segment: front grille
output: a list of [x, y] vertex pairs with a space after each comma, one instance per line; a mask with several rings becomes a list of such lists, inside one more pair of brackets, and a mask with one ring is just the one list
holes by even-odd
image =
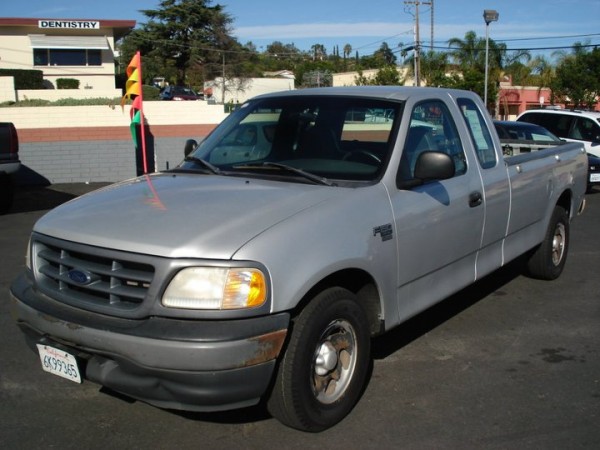
[[55, 240], [44, 242], [37, 240], [32, 243], [32, 253], [38, 284], [46, 294], [62, 302], [93, 310], [114, 311], [127, 311], [137, 308], [144, 300], [151, 285], [155, 270], [152, 265], [126, 258], [128, 254], [114, 254], [91, 247], [70, 244]]

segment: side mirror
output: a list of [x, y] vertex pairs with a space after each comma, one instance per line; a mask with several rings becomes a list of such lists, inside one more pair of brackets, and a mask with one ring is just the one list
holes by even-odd
[[198, 144], [194, 139], [189, 139], [185, 142], [184, 149], [184, 157], [186, 157], [193, 151], [197, 148]]
[[452, 178], [455, 173], [455, 164], [451, 157], [445, 153], [430, 151], [425, 151], [418, 156], [415, 167], [414, 174], [415, 178], [425, 181], [434, 180], [442, 180]]
[[397, 179], [397, 187], [400, 189], [409, 189], [423, 184], [429, 181], [449, 179], [453, 177], [455, 173], [455, 165], [453, 159], [445, 153], [432, 151], [425, 151], [419, 155], [415, 164], [414, 173], [414, 178], [406, 180]]

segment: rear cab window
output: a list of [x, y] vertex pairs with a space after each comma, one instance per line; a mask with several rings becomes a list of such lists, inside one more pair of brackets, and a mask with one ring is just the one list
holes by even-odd
[[497, 162], [497, 158], [493, 140], [483, 116], [476, 104], [471, 99], [465, 98], [458, 98], [457, 102], [468, 129], [476, 151], [477, 158], [482, 169], [494, 168]]

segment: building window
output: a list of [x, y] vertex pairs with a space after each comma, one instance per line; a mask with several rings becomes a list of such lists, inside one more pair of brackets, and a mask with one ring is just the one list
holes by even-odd
[[34, 66], [98, 66], [102, 64], [101, 50], [93, 49], [44, 49], [34, 48]]

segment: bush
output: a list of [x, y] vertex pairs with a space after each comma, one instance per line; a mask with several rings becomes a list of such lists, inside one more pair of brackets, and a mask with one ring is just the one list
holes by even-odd
[[159, 96], [160, 90], [157, 88], [153, 86], [147, 85], [143, 85], [142, 88], [143, 99], [144, 101], [159, 100]]
[[68, 78], [57, 78], [56, 83], [57, 89], [79, 89], [80, 81], [76, 79]]
[[26, 107], [49, 106], [79, 106], [106, 105], [114, 109], [115, 107], [119, 106], [121, 99], [120, 97], [116, 98], [97, 98], [79, 99], [67, 98], [53, 101], [38, 99], [26, 99], [15, 102], [8, 102], [0, 103], [0, 107]]
[[14, 84], [15, 90], [38, 89], [45, 89], [43, 82], [43, 72], [39, 70], [4, 69], [0, 69], [0, 76], [10, 76], [14, 78]]

